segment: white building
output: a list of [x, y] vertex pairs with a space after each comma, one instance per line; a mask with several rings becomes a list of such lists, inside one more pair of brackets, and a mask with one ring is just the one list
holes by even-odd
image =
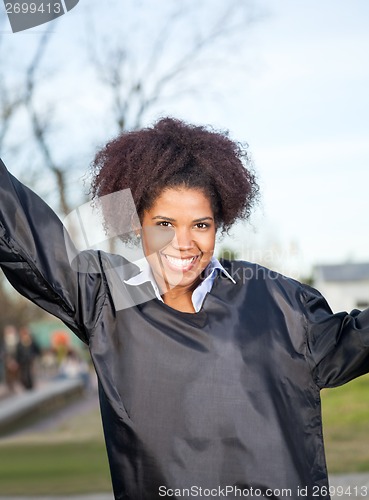
[[314, 268], [314, 287], [319, 290], [326, 299], [334, 312], [345, 311], [350, 311], [354, 309], [364, 309], [369, 307], [369, 263], [350, 263], [338, 265], [319, 265]]

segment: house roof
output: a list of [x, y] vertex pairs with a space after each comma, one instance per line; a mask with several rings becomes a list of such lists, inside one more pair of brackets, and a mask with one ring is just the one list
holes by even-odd
[[334, 282], [343, 281], [360, 281], [369, 280], [369, 263], [346, 263], [348, 264], [332, 265], [319, 265], [315, 266], [314, 273], [317, 279], [324, 281]]

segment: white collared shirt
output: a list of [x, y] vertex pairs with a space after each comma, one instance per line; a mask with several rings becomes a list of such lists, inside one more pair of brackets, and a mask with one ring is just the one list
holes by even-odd
[[[199, 312], [201, 308], [206, 295], [210, 292], [218, 270], [221, 272], [234, 283], [236, 282], [224, 268], [218, 260], [213, 256], [210, 261], [204, 272], [205, 277], [198, 286], [192, 293], [192, 303], [196, 312]], [[159, 288], [156, 282], [149, 264], [145, 258], [139, 264], [141, 271], [139, 274], [125, 281], [126, 284], [136, 286], [140, 285], [146, 282], [150, 282], [155, 292], [155, 296], [161, 301], [164, 302], [160, 294]]]

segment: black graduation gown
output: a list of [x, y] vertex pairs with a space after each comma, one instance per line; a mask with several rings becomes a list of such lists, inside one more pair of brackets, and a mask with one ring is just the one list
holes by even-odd
[[[0, 162], [0, 264], [9, 280], [18, 291], [66, 323], [89, 347], [98, 378], [101, 411], [115, 499], [150, 500], [163, 498], [240, 498], [300, 498], [303, 487], [307, 498], [329, 499], [321, 423], [320, 388], [340, 385], [369, 371], [369, 310], [333, 314], [323, 297], [314, 289], [254, 264], [234, 261], [222, 262], [237, 284], [219, 274], [200, 311], [194, 314], [180, 312], [152, 297], [150, 285], [131, 287], [122, 281], [138, 273], [138, 268], [121, 257], [95, 251], [82, 253], [71, 266], [65, 250], [63, 228], [58, 218], [43, 201], [9, 174]], [[148, 294], [148, 299], [137, 305], [127, 306], [128, 301], [137, 293]]]

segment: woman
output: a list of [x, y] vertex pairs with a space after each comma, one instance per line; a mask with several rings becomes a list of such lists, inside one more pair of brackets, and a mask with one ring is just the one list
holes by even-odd
[[[139, 219], [130, 216], [132, 233], [121, 238], [141, 240], [148, 264], [141, 269], [121, 256], [94, 251], [80, 252], [70, 264], [70, 252], [66, 249], [62, 224], [39, 198], [13, 178], [2, 164], [0, 172], [0, 263], [7, 277], [20, 292], [64, 321], [89, 347], [99, 380], [100, 403], [115, 499], [141, 499], [207, 497], [226, 498], [329, 498], [322, 436], [319, 389], [339, 385], [369, 371], [369, 311], [333, 314], [318, 291], [259, 266], [245, 262], [218, 262], [213, 255], [216, 232], [227, 230], [237, 219], [248, 216], [258, 188], [242, 149], [225, 135], [165, 118], [151, 128], [123, 134], [104, 148], [94, 160], [93, 196], [102, 197], [130, 188]], [[105, 224], [116, 232], [123, 213], [108, 201], [103, 205]]]

